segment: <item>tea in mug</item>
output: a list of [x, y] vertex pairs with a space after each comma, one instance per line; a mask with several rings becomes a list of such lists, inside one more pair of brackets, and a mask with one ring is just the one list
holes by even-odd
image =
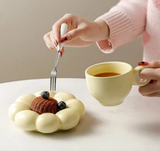
[[120, 73], [110, 72], [106, 72], [102, 73], [99, 73], [94, 75], [94, 76], [99, 77], [109, 77], [116, 76], [120, 75]]

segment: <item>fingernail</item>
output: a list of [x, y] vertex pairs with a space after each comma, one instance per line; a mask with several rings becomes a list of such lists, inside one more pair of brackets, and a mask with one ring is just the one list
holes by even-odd
[[62, 43], [70, 39], [68, 38], [70, 37], [66, 36], [62, 38], [61, 41]]
[[59, 45], [58, 44], [57, 40], [54, 41], [55, 46]]
[[138, 65], [143, 66], [150, 64], [147, 62], [145, 62], [141, 61], [143, 62], [138, 62]]
[[51, 47], [50, 48], [51, 50], [55, 50]]
[[62, 57], [62, 52], [60, 52], [60, 57]]

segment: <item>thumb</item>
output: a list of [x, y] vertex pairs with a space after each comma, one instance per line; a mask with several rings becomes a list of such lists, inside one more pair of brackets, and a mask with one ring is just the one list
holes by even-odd
[[83, 32], [84, 33], [82, 29], [74, 29], [72, 30], [67, 33], [61, 38], [61, 42], [63, 43], [64, 42], [76, 39], [80, 37], [81, 36], [83, 36]]

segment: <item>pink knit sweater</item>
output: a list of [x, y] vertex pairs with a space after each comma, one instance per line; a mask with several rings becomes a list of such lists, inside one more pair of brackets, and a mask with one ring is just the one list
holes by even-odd
[[160, 60], [160, 0], [121, 0], [117, 5], [112, 8], [109, 12], [99, 17], [101, 19], [105, 21], [108, 25], [110, 29], [110, 34], [109, 39], [104, 40], [100, 41], [97, 42], [98, 47], [105, 53], [109, 53], [113, 52], [116, 48], [132, 40], [138, 36], [143, 35], [144, 56], [143, 60], [145, 61]]

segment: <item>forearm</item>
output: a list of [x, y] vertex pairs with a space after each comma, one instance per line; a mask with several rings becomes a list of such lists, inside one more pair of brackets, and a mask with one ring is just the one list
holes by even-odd
[[[108, 53], [112, 52], [121, 45], [122, 45], [132, 40], [138, 36], [142, 34], [145, 29], [146, 12], [146, 8], [147, 0], [131, 0], [125, 1], [123, 0], [120, 2], [108, 12], [105, 14], [97, 18], [104, 20], [108, 26], [110, 30], [109, 36], [106, 39], [98, 41], [98, 43], [97, 43], [99, 47], [103, 52]], [[110, 43], [110, 45], [107, 44]], [[108, 41], [109, 38], [109, 43]]]

